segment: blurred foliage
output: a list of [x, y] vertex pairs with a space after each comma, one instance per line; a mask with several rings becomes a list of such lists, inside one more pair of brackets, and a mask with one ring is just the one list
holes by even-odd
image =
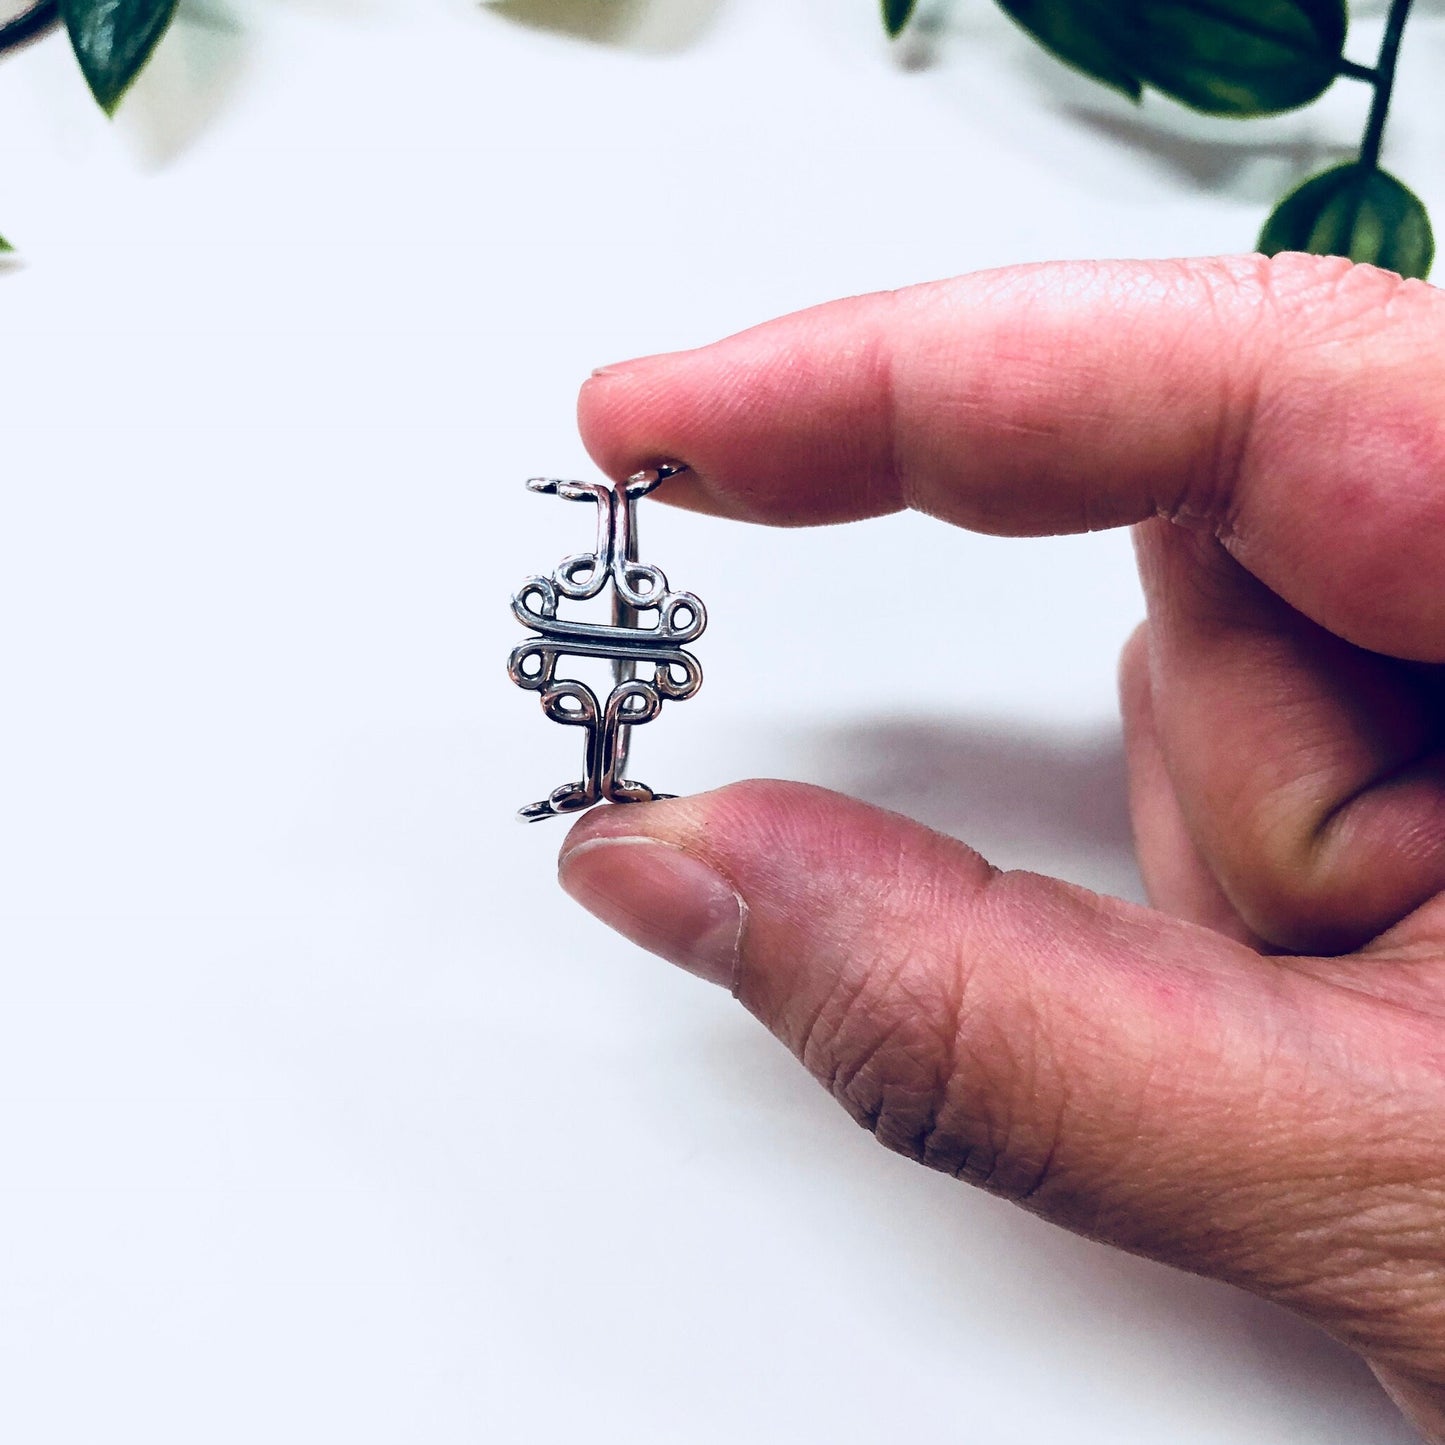
[[[1378, 63], [1366, 68], [1343, 55], [1349, 28], [1346, 0], [996, 0], [1001, 10], [1060, 61], [1138, 102], [1147, 87], [1203, 114], [1244, 118], [1272, 115], [1309, 105], [1342, 76], [1368, 85], [1374, 91], [1358, 159], [1308, 180], [1280, 203], [1260, 234], [1257, 248], [1269, 255], [1286, 249], [1345, 256], [1423, 279], [1435, 253], [1429, 217], [1422, 203], [1409, 189], [1379, 167], [1379, 154], [1392, 94], [1400, 42], [1412, 0], [1391, 0]], [[899, 36], [915, 16], [918, 0], [883, 0], [884, 23], [891, 36]]]
[[1338, 75], [1347, 26], [1343, 0], [1096, 0], [998, 0], [1005, 13], [1067, 63], [1137, 99], [1147, 85], [1195, 109], [1212, 114], [1246, 117], [1291, 110], [1317, 98]]
[[[1349, 25], [1346, 0], [995, 0], [1009, 18], [1064, 63], [1138, 102], [1149, 88], [1202, 113], [1242, 118], [1274, 114], [1309, 105], [1342, 76], [1369, 85], [1373, 97], [1357, 160], [1309, 179], [1282, 201], [1264, 227], [1257, 245], [1268, 255], [1287, 248], [1342, 255], [1424, 278], [1435, 251], [1428, 214], [1414, 193], [1379, 167], [1379, 156], [1394, 83], [1399, 46], [1412, 0], [1391, 0], [1378, 62], [1369, 68], [1344, 57]], [[0, 26], [0, 52], [14, 49], [62, 22], [84, 77], [100, 107], [113, 114], [176, 16], [177, 0], [36, 0], [28, 9]], [[916, 19], [920, 0], [880, 0], [884, 25], [891, 37], [901, 35]], [[0, 253], [12, 249], [0, 237]]]

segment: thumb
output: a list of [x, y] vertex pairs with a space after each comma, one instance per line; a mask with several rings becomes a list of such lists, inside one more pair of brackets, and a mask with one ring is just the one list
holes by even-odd
[[[598, 810], [578, 824], [563, 849], [560, 880], [578, 901], [644, 947], [729, 988], [855, 1117], [893, 1150], [1014, 1199], [1073, 1230], [1280, 1298], [1377, 1358], [1393, 1355], [1378, 1293], [1342, 1298], [1340, 1259], [1357, 1257], [1373, 1191], [1398, 1187], [1410, 1160], [1390, 1158], [1391, 1138], [1420, 1137], [1401, 1125], [1399, 1083], [1389, 1072], [1403, 1045], [1372, 1032], [1385, 1025], [1359, 999], [1213, 933], [1034, 874], [1001, 874], [970, 849], [902, 818], [809, 786], [755, 781], [692, 798]], [[1365, 1144], [1350, 1137], [1387, 1117], [1397, 1126]]]

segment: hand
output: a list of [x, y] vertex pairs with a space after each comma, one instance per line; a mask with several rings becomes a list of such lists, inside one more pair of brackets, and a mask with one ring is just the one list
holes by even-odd
[[560, 877], [573, 896], [640, 944], [730, 989], [882, 1143], [1092, 1237], [1251, 1289], [1301, 1312], [1358, 1350], [1429, 1439], [1445, 1443], [1445, 406], [1445, 295], [1382, 272], [1299, 256], [1171, 263], [1067, 264], [1016, 269], [822, 306], [703, 349], [605, 369], [583, 389], [580, 419], [589, 448], [613, 477], [680, 457], [694, 472], [670, 485], [672, 501], [747, 521], [798, 525], [862, 518], [910, 506], [976, 530], [1027, 536], [1133, 524], [1150, 618], [1124, 650], [1122, 681], [1132, 813], [1153, 912], [1036, 875], [1001, 874], [960, 842], [818, 788], [753, 781], [694, 798], [594, 811], [565, 842]]

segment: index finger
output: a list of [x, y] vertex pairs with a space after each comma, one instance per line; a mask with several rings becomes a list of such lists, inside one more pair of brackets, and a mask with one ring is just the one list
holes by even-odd
[[1432, 287], [1341, 260], [1291, 256], [1160, 262], [1060, 263], [1014, 268], [818, 306], [700, 349], [603, 368], [583, 389], [578, 409], [585, 443], [614, 477], [666, 458], [687, 461], [694, 476], [669, 484], [672, 501], [745, 520], [794, 525], [853, 520], [910, 506], [982, 532], [1027, 535], [1094, 530], [1161, 515], [1214, 531], [1240, 562], [1299, 610], [1357, 645], [1423, 661], [1445, 661], [1445, 375], [1445, 303]]

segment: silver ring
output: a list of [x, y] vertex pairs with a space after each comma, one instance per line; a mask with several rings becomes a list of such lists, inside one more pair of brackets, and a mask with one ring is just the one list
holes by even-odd
[[[624, 777], [630, 755], [632, 729], [655, 720], [665, 701], [683, 701], [695, 695], [703, 683], [700, 664], [684, 647], [706, 630], [706, 609], [693, 593], [672, 591], [661, 568], [639, 562], [636, 503], [686, 466], [668, 463], [636, 474], [617, 486], [542, 478], [527, 481], [528, 490], [597, 505], [597, 533], [594, 551], [566, 556], [549, 576], [529, 576], [512, 596], [515, 617], [536, 635], [513, 648], [507, 668], [514, 684], [539, 694], [544, 714], [557, 723], [584, 728], [584, 778], [555, 788], [549, 797], [521, 809], [518, 817], [530, 822], [584, 810], [599, 802], [632, 803], [672, 797]], [[558, 662], [565, 656], [609, 659], [614, 683], [605, 703], [585, 682], [558, 677]], [[559, 604], [598, 597], [611, 584], [611, 625], [561, 619]]]

